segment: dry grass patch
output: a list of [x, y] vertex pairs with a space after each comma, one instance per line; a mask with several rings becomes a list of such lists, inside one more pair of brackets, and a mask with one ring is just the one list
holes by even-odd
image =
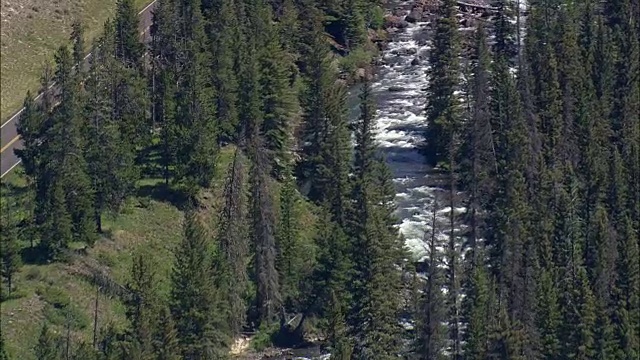
[[[71, 32], [71, 24], [76, 19], [81, 19], [86, 27], [86, 43], [88, 47], [92, 40], [98, 36], [106, 19], [113, 16], [116, 0], [2, 0], [0, 16], [0, 63], [1, 79], [0, 119], [4, 122], [11, 115], [20, 108], [26, 92], [30, 90], [35, 93], [39, 87], [39, 80], [44, 63], [53, 59], [53, 54], [58, 47], [67, 43]], [[140, 10], [150, 0], [135, 0]]]

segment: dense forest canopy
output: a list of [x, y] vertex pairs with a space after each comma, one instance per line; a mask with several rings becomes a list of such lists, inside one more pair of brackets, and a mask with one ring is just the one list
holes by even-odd
[[[162, 189], [177, 199], [185, 215], [180, 245], [173, 250], [169, 292], [159, 291], [155, 271], [143, 254], [135, 254], [129, 282], [118, 292], [129, 322], [126, 329], [104, 328], [91, 344], [55, 334], [44, 323], [34, 352], [37, 359], [223, 359], [240, 333], [257, 332], [276, 346], [295, 346], [315, 335], [334, 359], [636, 359], [640, 358], [640, 7], [638, 0], [529, 2], [525, 16], [512, 0], [492, 0], [489, 16], [475, 17], [472, 35], [460, 30], [459, 6], [455, 0], [438, 1], [431, 27], [424, 151], [430, 163], [445, 175], [449, 224], [437, 224], [435, 210], [424, 240], [429, 256], [417, 265], [404, 246], [394, 213], [394, 183], [376, 142], [376, 103], [368, 77], [377, 50], [371, 39], [383, 25], [382, 3], [371, 1], [158, 0], [148, 47], [139, 41], [138, 20], [131, 0], [119, 0], [116, 15], [93, 46], [87, 69], [73, 67], [84, 58], [82, 24], [75, 24], [70, 45], [56, 51], [55, 65], [43, 69], [43, 89], [54, 79], [60, 91], [36, 103], [31, 93], [26, 96], [18, 130], [25, 146], [19, 153], [31, 199], [21, 218], [5, 206], [2, 215], [2, 259], [3, 292], [11, 293], [26, 242], [40, 262], [66, 261], [72, 242], [94, 246], [103, 236], [102, 215], [120, 213], [145, 178], [161, 178]], [[336, 64], [365, 54], [357, 66], [365, 68], [358, 119], [348, 118], [347, 87]], [[220, 170], [224, 173], [221, 208], [214, 221], [202, 215], [203, 196]], [[315, 220], [312, 239], [303, 239], [300, 202], [310, 202]], [[219, 169], [221, 149], [233, 148], [229, 168]], [[462, 217], [453, 213], [456, 205], [467, 207]], [[447, 239], [435, 235], [442, 226]], [[2, 346], [0, 358], [9, 358]]]

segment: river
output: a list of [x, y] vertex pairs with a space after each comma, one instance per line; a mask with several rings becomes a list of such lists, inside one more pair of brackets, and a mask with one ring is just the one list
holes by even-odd
[[[430, 46], [430, 24], [426, 22], [416, 22], [392, 34], [391, 40], [381, 55], [381, 62], [372, 86], [377, 106], [376, 123], [376, 137], [381, 151], [384, 155], [394, 178], [396, 191], [395, 202], [397, 207], [396, 214], [399, 221], [399, 231], [405, 240], [405, 244], [414, 260], [423, 260], [427, 254], [424, 238], [426, 231], [430, 233], [434, 208], [438, 204], [436, 211], [437, 224], [446, 224], [449, 214], [447, 194], [442, 187], [438, 186], [444, 180], [429, 166], [420, 150], [426, 125], [425, 111], [428, 61], [428, 53]], [[408, 13], [414, 1], [392, 1], [388, 5], [388, 10], [401, 8]], [[445, 232], [436, 230], [438, 238], [443, 242], [448, 236]], [[457, 213], [463, 212], [465, 208], [457, 207], [453, 210]], [[358, 90], [354, 89], [350, 95], [355, 98]], [[436, 228], [446, 229], [445, 225]]]

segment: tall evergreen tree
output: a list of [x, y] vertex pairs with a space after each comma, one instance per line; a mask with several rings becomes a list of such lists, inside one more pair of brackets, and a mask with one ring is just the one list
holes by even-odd
[[37, 344], [35, 348], [35, 353], [37, 360], [58, 360], [62, 356], [62, 352], [61, 343], [54, 333], [53, 334], [46, 323], [44, 323], [41, 329]]
[[42, 143], [41, 138], [46, 128], [45, 120], [46, 118], [44, 112], [36, 104], [30, 91], [28, 91], [23, 104], [23, 109], [16, 127], [17, 133], [21, 138], [23, 143], [22, 149], [16, 149], [15, 152], [22, 162], [25, 174], [33, 184], [36, 180], [39, 167], [39, 158], [43, 155], [39, 149]]
[[329, 58], [329, 51], [319, 19], [315, 17], [312, 45], [305, 61], [307, 81], [303, 102], [304, 115], [303, 120], [303, 132], [300, 139], [302, 146], [302, 160], [299, 165], [299, 178], [306, 180], [302, 188], [311, 200], [319, 204], [325, 203], [330, 207], [336, 222], [341, 225], [345, 225], [345, 216], [348, 209], [346, 198], [348, 190], [347, 182], [349, 157], [349, 136], [347, 128], [345, 105], [345, 89], [341, 86], [336, 84], [336, 75]]
[[214, 285], [211, 262], [209, 254], [210, 243], [204, 228], [192, 204], [185, 215], [184, 232], [184, 237], [180, 245], [176, 250], [174, 267], [171, 277], [172, 288], [170, 298], [171, 312], [175, 322], [180, 350], [184, 358], [193, 359], [222, 359], [228, 350], [228, 327], [226, 323], [227, 316], [222, 305], [220, 295]]
[[230, 164], [224, 190], [225, 204], [219, 220], [218, 241], [219, 245], [217, 265], [219, 277], [223, 282], [222, 286], [228, 297], [227, 301], [230, 306], [229, 317], [229, 323], [233, 334], [239, 333], [245, 323], [247, 310], [245, 302], [245, 298], [248, 287], [247, 261], [249, 254], [248, 234], [245, 221], [246, 215], [246, 197], [244, 187], [245, 170], [240, 151], [236, 149], [232, 164]]
[[198, 1], [183, 1], [178, 3], [178, 30], [179, 42], [177, 64], [178, 71], [176, 101], [176, 132], [173, 138], [175, 142], [176, 181], [184, 183], [190, 192], [194, 191], [196, 186], [208, 187], [212, 180], [217, 151], [218, 123], [215, 118], [214, 90], [211, 84], [212, 80], [210, 67], [211, 57], [204, 29], [204, 21]]
[[73, 47], [73, 58], [75, 65], [77, 63], [78, 69], [82, 69], [82, 63], [84, 59], [84, 27], [81, 21], [75, 20], [72, 25], [71, 39]]
[[[251, 225], [251, 237], [255, 248], [254, 261], [254, 273], [256, 285], [256, 314], [258, 323], [269, 325], [276, 319], [282, 303], [282, 299], [278, 272], [276, 268], [277, 253], [275, 235], [276, 237], [274, 206], [270, 194], [269, 164], [259, 135], [254, 135], [249, 141], [249, 152], [252, 163], [249, 175], [249, 182], [251, 189], [251, 207], [250, 211]], [[254, 128], [251, 134], [256, 134], [258, 130]]]
[[[83, 152], [84, 142], [81, 125], [82, 120], [79, 113], [78, 85], [75, 78], [71, 74], [72, 63], [70, 53], [66, 47], [61, 47], [56, 53], [56, 82], [61, 88], [60, 103], [52, 115], [51, 124], [47, 130], [43, 152], [45, 156], [42, 162], [43, 170], [37, 186], [37, 194], [45, 201], [39, 201], [36, 207], [36, 216], [41, 227], [42, 245], [47, 256], [55, 258], [71, 239], [93, 244], [96, 237], [92, 219], [93, 212], [91, 208], [93, 195]], [[69, 221], [72, 228], [66, 228]]]
[[458, 57], [460, 56], [460, 43], [458, 31], [458, 21], [456, 15], [456, 6], [455, 1], [447, 0], [442, 2], [438, 10], [438, 18], [434, 38], [434, 47], [430, 54], [429, 61], [431, 68], [428, 74], [429, 84], [427, 91], [427, 122], [428, 126], [425, 137], [427, 141], [427, 150], [430, 160], [434, 164], [445, 158], [450, 148], [449, 144], [453, 134], [459, 132], [460, 118], [459, 100], [455, 93], [460, 84], [459, 73], [460, 66]]
[[154, 354], [157, 360], [181, 360], [178, 342], [177, 333], [173, 319], [169, 309], [165, 306], [162, 306], [159, 311], [157, 324], [153, 336], [153, 342]]
[[464, 140], [460, 151], [460, 167], [463, 186], [469, 190], [469, 207], [471, 232], [470, 236], [471, 258], [472, 262], [478, 258], [475, 256], [476, 242], [482, 234], [483, 222], [480, 212], [484, 210], [489, 210], [495, 189], [495, 176], [497, 172], [497, 162], [491, 120], [490, 95], [490, 60], [484, 27], [480, 24], [476, 33], [476, 41], [474, 58], [476, 62], [473, 71], [473, 79], [470, 91], [471, 95], [470, 118], [465, 130]]
[[127, 286], [131, 297], [125, 303], [127, 317], [131, 323], [131, 333], [133, 340], [138, 348], [142, 358], [150, 357], [153, 351], [152, 344], [153, 336], [156, 320], [156, 301], [155, 286], [154, 282], [156, 277], [149, 262], [142, 253], [135, 256], [133, 265], [131, 271], [131, 279]]
[[18, 225], [15, 213], [16, 209], [11, 209], [8, 205], [8, 201], [3, 200], [2, 205], [0, 219], [0, 226], [2, 230], [2, 236], [0, 240], [0, 273], [7, 286], [8, 294], [12, 293], [14, 282], [14, 276], [19, 271], [22, 261], [20, 251]]
[[138, 173], [134, 165], [134, 150], [122, 130], [122, 119], [115, 115], [118, 101], [113, 95], [119, 91], [117, 84], [113, 82], [112, 74], [120, 69], [108, 49], [113, 39], [107, 32], [100, 42], [100, 48], [94, 47], [93, 55], [90, 61], [89, 78], [85, 84], [85, 101], [84, 110], [88, 124], [86, 134], [86, 157], [88, 164], [88, 171], [95, 194], [93, 205], [95, 222], [98, 232], [102, 232], [101, 213], [106, 210], [117, 214], [124, 201], [134, 188]]
[[357, 359], [381, 358], [386, 359], [396, 357], [399, 351], [399, 340], [398, 313], [400, 304], [399, 293], [400, 273], [397, 267], [402, 259], [401, 246], [396, 230], [391, 225], [393, 221], [391, 211], [388, 207], [388, 190], [381, 175], [382, 165], [376, 153], [377, 147], [373, 135], [373, 124], [374, 116], [370, 85], [365, 82], [361, 98], [361, 114], [356, 131], [356, 151], [354, 168], [355, 180], [353, 197], [356, 203], [353, 218], [357, 223], [351, 225], [354, 242], [351, 249], [357, 249], [358, 256], [354, 256], [355, 260], [353, 289], [355, 302], [352, 317], [353, 332], [356, 344], [353, 356]]
[[170, 169], [173, 165], [175, 160], [173, 147], [175, 146], [173, 139], [175, 135], [175, 109], [174, 94], [176, 90], [176, 60], [177, 52], [176, 25], [177, 11], [175, 11], [175, 3], [170, 0], [158, 0], [156, 7], [153, 12], [153, 22], [150, 29], [151, 37], [150, 53], [151, 57], [151, 119], [154, 126], [160, 126], [161, 160], [165, 185], [169, 185], [170, 175]]
[[142, 71], [142, 56], [144, 51], [144, 47], [139, 38], [139, 31], [138, 16], [135, 7], [134, 1], [130, 0], [118, 0], [116, 5], [115, 28], [116, 39], [115, 46], [115, 52], [116, 58], [120, 60], [124, 65]]
[[300, 286], [303, 280], [306, 276], [306, 271], [303, 267], [304, 256], [303, 249], [300, 245], [299, 208], [298, 203], [298, 199], [295, 186], [295, 180], [289, 175], [282, 186], [280, 193], [280, 217], [278, 223], [276, 234], [276, 244], [278, 251], [276, 266], [280, 276], [280, 281], [284, 304], [289, 308], [298, 309], [300, 302]]
[[260, 86], [263, 99], [262, 110], [264, 117], [261, 130], [264, 135], [266, 149], [272, 153], [273, 159], [272, 166], [276, 176], [280, 178], [287, 177], [286, 170], [291, 159], [290, 153], [291, 149], [292, 131], [294, 118], [298, 112], [297, 100], [291, 82], [291, 76], [290, 72], [292, 65], [284, 50], [280, 35], [274, 24], [268, 28], [267, 41], [261, 59], [260, 69], [261, 67]]
[[215, 98], [216, 106], [216, 116], [220, 123], [220, 137], [224, 139], [236, 139], [238, 134], [238, 81], [234, 66], [238, 55], [235, 48], [236, 44], [240, 44], [244, 41], [237, 15], [236, 8], [240, 6], [236, 0], [223, 0], [213, 2], [212, 7], [207, 15], [209, 19], [209, 36], [211, 40], [213, 65], [212, 73], [213, 77], [213, 85], [216, 90]]
[[426, 276], [426, 280], [422, 302], [422, 311], [418, 319], [419, 329], [418, 341], [416, 345], [416, 352], [421, 360], [435, 360], [444, 358], [445, 338], [445, 334], [446, 330], [442, 323], [445, 319], [444, 296], [442, 289], [444, 285], [442, 271], [443, 260], [442, 255], [439, 249], [440, 245], [438, 239], [438, 226], [436, 216], [437, 202], [433, 208], [431, 219], [430, 232], [425, 232], [425, 238], [428, 248], [428, 255]]
[[309, 308], [323, 315], [330, 314], [331, 293], [335, 294], [336, 300], [341, 304], [332, 304], [337, 308], [339, 305], [341, 311], [345, 312], [345, 316], [350, 315], [345, 311], [351, 308], [351, 294], [348, 287], [353, 265], [349, 255], [351, 251], [349, 240], [343, 228], [332, 220], [331, 212], [323, 208], [320, 213], [316, 224], [316, 237], [315, 242], [318, 249], [317, 264], [313, 273], [313, 295], [309, 296]]

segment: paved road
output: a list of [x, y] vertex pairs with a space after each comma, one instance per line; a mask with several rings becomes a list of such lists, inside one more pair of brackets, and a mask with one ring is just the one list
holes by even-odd
[[[22, 148], [22, 142], [19, 138], [17, 132], [17, 123], [23, 110], [21, 109], [10, 117], [9, 120], [2, 124], [0, 131], [0, 142], [1, 146], [0, 163], [0, 178], [3, 177], [16, 167], [21, 162], [13, 150]], [[154, 0], [142, 10], [138, 14], [140, 18], [139, 23], [140, 32], [142, 37], [145, 42], [150, 39], [149, 31], [152, 24], [153, 18], [152, 12], [156, 4], [156, 0]], [[55, 85], [51, 85], [48, 91], [55, 91]], [[42, 99], [42, 93], [36, 97], [36, 102]], [[85, 60], [89, 58], [90, 54], [85, 57]], [[83, 65], [87, 65], [86, 61]]]

